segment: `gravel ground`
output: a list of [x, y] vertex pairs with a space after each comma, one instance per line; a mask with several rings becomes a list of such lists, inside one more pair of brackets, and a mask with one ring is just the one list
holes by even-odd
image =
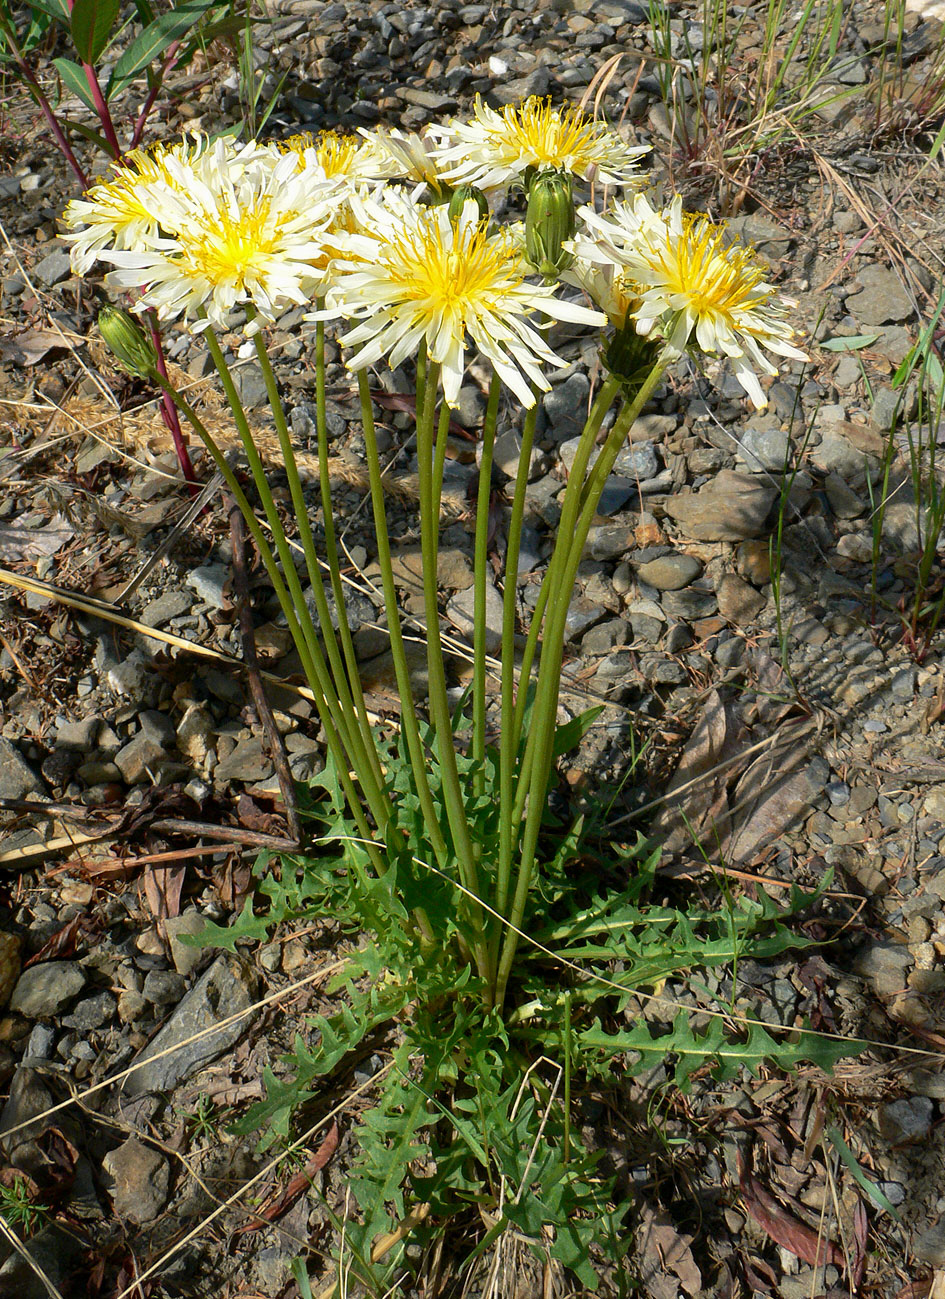
[[[835, 75], [863, 92], [814, 117], [810, 140], [763, 153], [745, 192], [733, 195], [704, 160], [673, 155], [654, 73], [646, 9], [632, 0], [498, 6], [442, 2], [440, 8], [279, 0], [256, 48], [272, 87], [288, 74], [268, 131], [422, 123], [466, 110], [477, 92], [502, 105], [536, 92], [577, 101], [607, 58], [623, 55], [604, 102], [652, 152], [653, 183], [682, 186], [691, 207], [733, 202], [732, 228], [758, 245], [813, 338], [811, 366], [785, 365], [764, 414], [749, 412], [732, 374], [681, 363], [636, 425], [607, 488], [571, 610], [563, 708], [607, 705], [564, 775], [576, 810], [619, 784], [611, 815], [617, 837], [643, 830], [663, 842], [666, 894], [713, 899], [717, 872], [773, 893], [835, 873], [817, 955], [738, 968], [760, 1017], [858, 1034], [884, 1044], [825, 1078], [812, 1071], [672, 1094], [663, 1071], [584, 1099], [587, 1127], [638, 1206], [622, 1283], [651, 1297], [870, 1293], [923, 1299], [945, 1280], [945, 1156], [941, 1136], [945, 899], [945, 685], [939, 633], [920, 656], [903, 639], [897, 608], [909, 600], [921, 527], [905, 461], [893, 465], [873, 607], [871, 504], [897, 399], [891, 378], [934, 307], [944, 261], [942, 164], [924, 165], [927, 134], [877, 132], [870, 94], [884, 15], [875, 6], [851, 5]], [[241, 1235], [253, 1204], [280, 1183], [251, 1143], [226, 1135], [226, 1119], [261, 1093], [260, 1074], [284, 1050], [304, 1011], [324, 1009], [317, 980], [334, 955], [331, 929], [282, 934], [236, 958], [188, 946], [180, 938], [229, 915], [250, 887], [251, 850], [192, 851], [196, 840], [159, 827], [176, 817], [270, 836], [284, 833], [276, 774], [241, 674], [220, 656], [241, 655], [226, 517], [219, 501], [189, 521], [162, 426], [151, 409], [110, 421], [103, 380], [130, 405], [136, 394], [89, 338], [94, 305], [56, 238], [56, 218], [72, 191], [36, 120], [14, 103], [0, 163], [0, 451], [0, 561], [16, 573], [121, 605], [162, 640], [6, 585], [0, 605], [0, 795], [3, 824], [0, 956], [3, 1168], [29, 1173], [58, 1210], [31, 1235], [28, 1249], [63, 1295], [118, 1296], [151, 1266], [150, 1296], [296, 1296], [288, 1262], [326, 1240], [324, 1212], [305, 1194], [273, 1225]], [[350, 382], [336, 356], [328, 371], [333, 472], [352, 585], [352, 614], [372, 707], [395, 711]], [[531, 468], [531, 509], [518, 578], [523, 609], [534, 604], [598, 361], [589, 335], [554, 340], [572, 364], [552, 379]], [[270, 697], [294, 776], [304, 781], [322, 762], [311, 706], [292, 686], [295, 665], [276, 605], [261, 588], [254, 607], [261, 665], [285, 681]], [[392, 529], [405, 611], [418, 614], [419, 546], [411, 506], [410, 422], [393, 376], [381, 430], [399, 484]], [[471, 601], [471, 534], [464, 503], [476, 466], [450, 461], [440, 578], [445, 614], [462, 644]], [[215, 46], [176, 86], [165, 134], [239, 118], [238, 83]], [[314, 441], [313, 375], [298, 314], [280, 321], [271, 342], [299, 447]], [[856, 1292], [841, 1259], [815, 1268], [783, 1223], [817, 1231], [823, 1217], [835, 1239], [864, 1243], [864, 1289]], [[902, 1220], [864, 1201], [844, 1164], [824, 1159], [816, 1138], [827, 1115]], [[928, 85], [942, 24], [931, 12], [907, 14], [905, 55], [913, 85]], [[13, 1252], [0, 1265], [0, 1294], [47, 1295], [29, 1262]], [[274, 446], [260, 374], [247, 364], [239, 379], [263, 446]], [[147, 1065], [42, 1124], [11, 1129], [147, 1056]], [[180, 335], [169, 354], [197, 390], [207, 369], [199, 345]], [[341, 1208], [350, 1146], [345, 1131], [320, 1189]], [[460, 421], [475, 429], [485, 402], [475, 365], [464, 387]], [[673, 8], [677, 52], [699, 46], [698, 12]], [[749, 74], [760, 48], [758, 15], [749, 6], [738, 54]], [[496, 456], [502, 475], [515, 474], [519, 447], [510, 417]], [[769, 547], [788, 466], [789, 491], [774, 584]], [[773, 1228], [742, 1167], [778, 1198]], [[653, 1092], [663, 1095], [662, 1146], [645, 1120]], [[702, 991], [668, 983], [666, 996], [698, 1007]], [[193, 1044], [184, 1039], [244, 1010], [247, 1016]], [[847, 352], [817, 344], [864, 335], [869, 341]], [[71, 808], [112, 827], [106, 843]], [[201, 395], [224, 438], [225, 412]], [[199, 658], [182, 641], [219, 652]], [[378, 1056], [353, 1075], [367, 1082]]]

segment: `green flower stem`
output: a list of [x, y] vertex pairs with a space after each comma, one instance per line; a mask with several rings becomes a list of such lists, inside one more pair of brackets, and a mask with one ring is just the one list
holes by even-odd
[[[279, 517], [263, 466], [234, 383], [218, 341], [211, 328], [204, 335], [225, 391], [276, 546], [296, 611], [296, 619], [302, 630], [318, 675], [319, 687], [324, 696], [335, 727], [348, 756], [343, 769], [353, 766], [381, 835], [391, 815], [387, 795], [376, 784], [370, 766], [357, 763], [361, 739], [356, 720], [342, 705], [319, 642], [304, 596], [282, 523]], [[314, 589], [325, 595], [319, 579]]]
[[334, 535], [329, 486], [327, 482], [327, 430], [324, 423], [318, 433], [321, 483], [326, 540], [326, 553], [342, 641], [346, 648], [344, 660], [335, 635], [325, 592], [303, 489], [278, 387], [261, 333], [256, 333], [254, 342], [277, 432], [309, 578], [340, 704], [348, 717], [352, 738], [357, 740], [357, 751], [351, 751], [352, 763], [361, 781], [363, 772], [370, 771], [372, 783], [379, 796], [383, 797], [383, 778], [362, 692], [359, 673], [348, 624]]
[[349, 624], [341, 578], [335, 529], [328, 462], [329, 458], [327, 432], [325, 378], [325, 322], [319, 321], [316, 326], [316, 425], [326, 558], [329, 570], [333, 595], [339, 619], [340, 633], [348, 680], [351, 684], [355, 707], [364, 743], [376, 766], [375, 773], [379, 783], [383, 783], [375, 742], [361, 683], [359, 668]]
[[243, 515], [281, 606], [286, 615], [288, 628], [299, 653], [305, 674], [313, 694], [321, 723], [325, 731], [328, 748], [336, 765], [345, 795], [374, 867], [381, 875], [385, 869], [383, 858], [374, 841], [374, 836], [364, 813], [360, 797], [348, 771], [348, 764], [322, 685], [322, 675], [312, 654], [309, 641], [296, 615], [296, 608], [304, 608], [307, 616], [307, 606], [296, 604], [289, 592], [270, 546], [233, 470], [190, 404], [156, 369], [151, 378], [174, 402], [203, 442]]
[[[437, 571], [440, 491], [436, 479], [436, 460], [442, 465], [442, 456], [434, 443], [435, 404], [439, 386], [440, 365], [429, 360], [425, 377], [423, 406], [418, 413], [417, 438], [423, 583], [427, 632], [428, 693], [430, 713], [436, 740], [445, 806], [461, 883], [475, 898], [481, 898], [476, 854], [471, 840], [457, 767], [439, 626]], [[488, 952], [483, 933], [483, 911], [474, 904], [470, 906], [464, 901], [474, 935], [472, 947], [479, 974], [489, 981]], [[441, 435], [437, 440], [442, 446], [448, 429], [449, 409], [444, 401]]]
[[491, 486], [496, 424], [501, 387], [499, 375], [493, 374], [482, 435], [477, 504], [474, 563], [474, 612], [473, 719], [472, 754], [479, 766], [476, 776], [476, 790], [481, 796], [485, 790], [486, 664], [486, 608]]
[[[611, 375], [600, 389], [589, 413], [569, 476], [557, 532], [557, 540], [539, 592], [539, 597], [531, 619], [522, 656], [511, 741], [513, 752], [519, 752], [525, 722], [532, 668], [544, 622], [546, 608], [553, 604], [562, 587], [562, 571], [574, 542], [574, 531], [580, 507], [581, 495], [588, 467], [603, 419], [620, 389], [620, 381]], [[512, 815], [512, 824], [520, 824], [523, 818], [534, 752], [535, 728], [531, 728], [518, 772], [516, 795]], [[570, 601], [570, 588], [566, 597], [566, 606]]]
[[[531, 749], [530, 769], [521, 775], [518, 804], [527, 779], [527, 808], [514, 895], [508, 917], [511, 927], [506, 930], [497, 969], [495, 1005], [502, 1006], [517, 949], [525, 909], [533, 877], [540, 828], [554, 756], [554, 742], [566, 622], [571, 595], [586, 541], [603, 489], [632, 424], [656, 388], [674, 353], [665, 348], [634, 398], [622, 407], [586, 483], [577, 477], [577, 458], [568, 487], [557, 541], [549, 570], [554, 572], [538, 676], [532, 726], [528, 739], [526, 757]], [[582, 459], [586, 469], [590, 454]]]
[[[503, 916], [507, 905], [515, 836], [512, 812], [515, 768], [518, 750], [514, 724], [515, 688], [515, 643], [518, 564], [531, 455], [540, 405], [537, 394], [535, 404], [526, 412], [506, 545], [501, 658], [500, 804], [499, 825], [500, 843], [494, 908]], [[501, 933], [500, 925], [495, 931], [493, 941], [494, 955], [497, 959]], [[521, 676], [523, 697], [529, 664]], [[540, 622], [544, 610], [535, 610], [535, 618]]]
[[383, 484], [367, 375], [363, 369], [358, 374], [362, 424], [367, 456], [371, 495], [380, 569], [395, 673], [401, 700], [401, 728], [405, 738], [424, 820], [440, 867], [444, 868], [448, 860], [448, 848], [437, 817], [427, 774], [427, 762], [420, 733], [406, 655], [392, 565]]
[[557, 533], [558, 539], [541, 587], [538, 601], [530, 623], [522, 658], [514, 720], [513, 745], [517, 751], [522, 734], [532, 665], [537, 649], [545, 608], [558, 580], [558, 569], [563, 562], [578, 514], [579, 496], [601, 424], [620, 388], [619, 380], [609, 377], [598, 393], [587, 418], [569, 477]]

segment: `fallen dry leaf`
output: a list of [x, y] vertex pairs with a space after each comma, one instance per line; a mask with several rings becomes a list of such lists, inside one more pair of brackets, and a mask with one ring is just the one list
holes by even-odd
[[59, 514], [48, 523], [38, 527], [23, 527], [16, 524], [0, 523], [0, 562], [7, 564], [23, 560], [33, 560], [53, 554], [75, 537], [74, 530]]
[[149, 867], [144, 874], [143, 881], [145, 894], [152, 914], [157, 921], [178, 916], [180, 912], [180, 904], [186, 873], [186, 866]]
[[53, 960], [67, 959], [75, 954], [83, 922], [89, 919], [80, 913], [74, 917], [64, 926], [50, 937], [43, 946], [24, 963], [23, 970], [36, 964]]
[[[712, 851], [720, 838], [728, 838], [729, 816], [726, 792], [730, 771], [715, 771], [719, 766], [737, 752], [743, 733], [732, 706], [725, 703], [716, 689], [706, 695], [702, 716], [686, 745], [670, 785], [665, 804], [655, 821], [652, 832], [668, 852], [677, 853], [697, 839]], [[697, 782], [674, 798], [674, 792], [693, 781]]]
[[638, 1256], [641, 1262], [641, 1278], [651, 1299], [676, 1299], [680, 1285], [686, 1293], [694, 1296], [702, 1293], [702, 1275], [694, 1260], [690, 1247], [692, 1236], [680, 1233], [668, 1215], [644, 1208], [638, 1233]]
[[282, 1216], [312, 1184], [315, 1174], [327, 1164], [336, 1151], [339, 1141], [338, 1122], [334, 1122], [321, 1145], [302, 1170], [294, 1175], [283, 1190], [271, 1196], [254, 1214], [254, 1220], [237, 1229], [236, 1235], [247, 1234], [258, 1230]]
[[21, 368], [33, 367], [49, 356], [52, 352], [69, 350], [60, 331], [39, 329], [28, 329], [16, 334], [0, 337], [0, 358]]
[[740, 1187], [747, 1212], [772, 1240], [804, 1261], [816, 1267], [829, 1263], [842, 1267], [844, 1263], [843, 1251], [834, 1243], [820, 1236], [784, 1210], [778, 1202], [758, 1181], [752, 1174], [742, 1170], [740, 1181]]

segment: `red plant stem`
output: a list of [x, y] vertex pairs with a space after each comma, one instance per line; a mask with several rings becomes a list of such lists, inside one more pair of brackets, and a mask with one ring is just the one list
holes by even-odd
[[[122, 152], [110, 113], [96, 73], [94, 67], [84, 62], [82, 64], [92, 100], [107, 142], [115, 159], [120, 159]], [[74, 0], [65, 0], [66, 6], [71, 15], [74, 7]]]
[[6, 38], [13, 52], [14, 58], [21, 73], [28, 84], [61, 152], [77, 179], [83, 191], [88, 188], [89, 180], [74, 153], [52, 110], [51, 106], [24, 56], [19, 49], [10, 31], [5, 31]]
[[[168, 394], [163, 393], [161, 411], [163, 420], [171, 435], [179, 463], [191, 497], [197, 496], [196, 476], [182, 432], [176, 406]], [[166, 381], [170, 382], [166, 366], [158, 323], [153, 309], [149, 309], [146, 314], [150, 335], [156, 354], [157, 370]]]
[[106, 140], [116, 160], [120, 159], [123, 151], [119, 143], [113, 122], [95, 70], [90, 64], [82, 63], [90, 93]]
[[145, 126], [158, 94], [168, 73], [172, 71], [177, 61], [177, 55], [181, 44], [179, 40], [173, 42], [169, 48], [164, 60], [163, 66], [157, 75], [136, 121], [129, 149], [137, 148], [142, 138]]

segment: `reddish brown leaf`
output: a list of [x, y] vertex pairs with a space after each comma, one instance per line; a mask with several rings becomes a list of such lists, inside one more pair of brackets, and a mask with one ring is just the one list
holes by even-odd
[[868, 1236], [869, 1235], [867, 1214], [863, 1199], [858, 1196], [853, 1213], [854, 1252], [853, 1261], [853, 1288], [857, 1289], [864, 1279], [866, 1265]]
[[61, 929], [51, 936], [43, 946], [22, 965], [24, 970], [38, 963], [69, 958], [75, 953], [83, 921], [87, 918], [81, 914], [74, 917]]
[[180, 902], [187, 868], [183, 866], [149, 867], [145, 872], [143, 878], [145, 894], [152, 913], [157, 920], [175, 917], [180, 914]]
[[79, 1158], [79, 1151], [58, 1128], [50, 1127], [43, 1132], [36, 1143], [45, 1161], [43, 1171], [44, 1189], [48, 1195], [58, 1197], [64, 1195], [70, 1190], [74, 1182], [76, 1168]]
[[27, 1192], [31, 1203], [38, 1203], [41, 1199], [40, 1189], [36, 1181], [30, 1175], [15, 1167], [7, 1166], [0, 1169], [0, 1186], [6, 1189], [11, 1190], [17, 1187], [23, 1192]]
[[282, 1191], [271, 1196], [254, 1214], [254, 1220], [237, 1229], [236, 1235], [251, 1233], [276, 1220], [289, 1210], [300, 1197], [312, 1184], [315, 1174], [327, 1164], [337, 1149], [339, 1138], [337, 1122], [334, 1122], [321, 1145], [302, 1171], [296, 1173]]
[[925, 1280], [910, 1282], [897, 1293], [894, 1299], [929, 1299], [930, 1293], [934, 1278], [929, 1278]]
[[137, 1280], [139, 1270], [133, 1257], [129, 1256], [122, 1264], [116, 1279], [115, 1289], [113, 1293], [113, 1299], [117, 1299], [127, 1292], [131, 1299], [148, 1299], [152, 1292], [152, 1286], [150, 1281], [141, 1282]]
[[284, 833], [284, 819], [269, 811], [265, 810], [258, 802], [244, 792], [238, 799], [237, 810], [238, 823], [241, 827], [262, 833], [279, 834]]
[[834, 1242], [824, 1239], [784, 1210], [775, 1198], [748, 1171], [741, 1171], [740, 1187], [747, 1211], [772, 1240], [806, 1262], [817, 1267], [830, 1263], [842, 1267], [844, 1263], [844, 1254]]

